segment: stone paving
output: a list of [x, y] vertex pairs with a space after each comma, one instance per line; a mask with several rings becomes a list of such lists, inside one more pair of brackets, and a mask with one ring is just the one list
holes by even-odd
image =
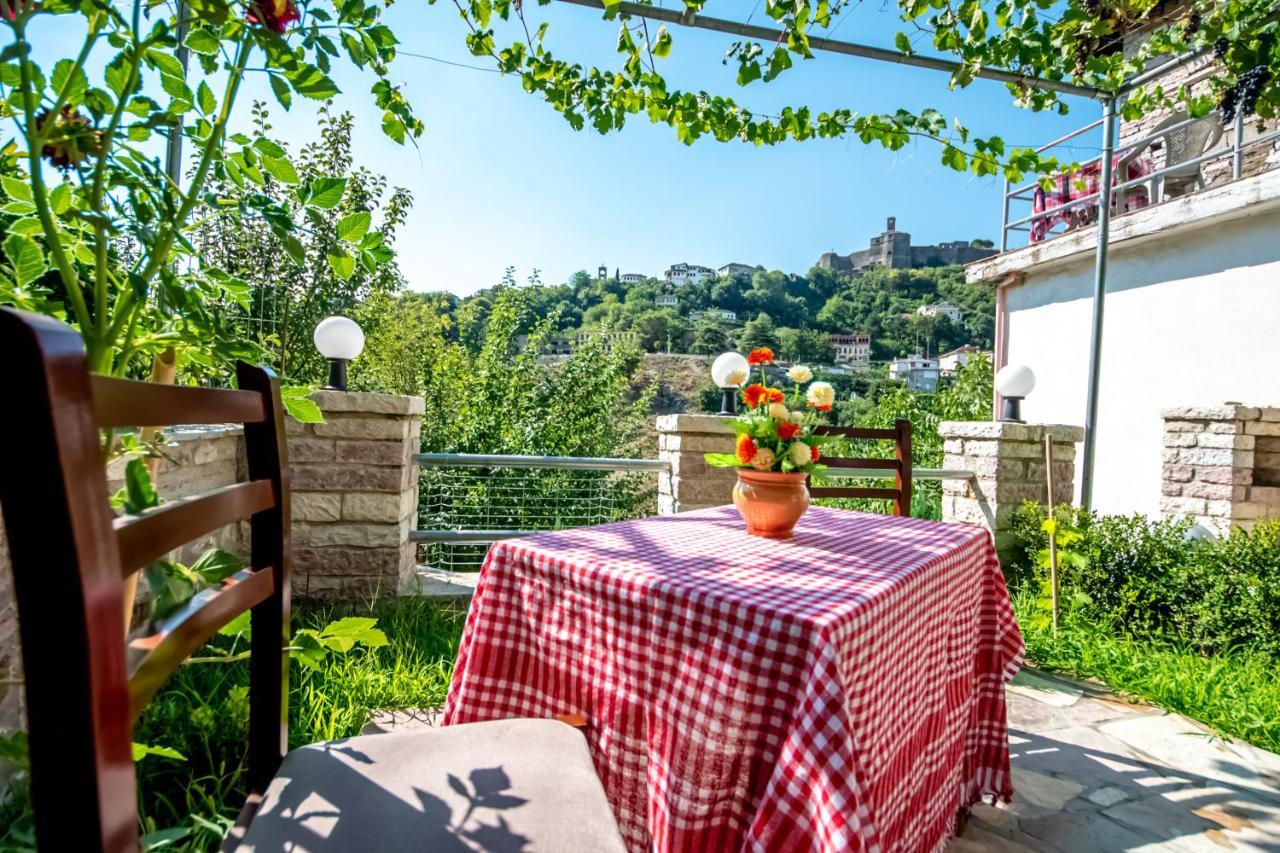
[[[1007, 693], [1015, 799], [1010, 805], [976, 805], [963, 833], [949, 844], [946, 853], [1025, 853], [1029, 851], [1140, 851], [1146, 853], [1157, 851], [1280, 851], [1280, 756], [1220, 738], [1201, 725], [1179, 715], [1117, 698], [1102, 685], [1052, 676], [1027, 669], [1017, 676]], [[365, 728], [366, 734], [437, 725], [439, 708], [375, 713]]]
[[1150, 706], [1128, 703], [1108, 693], [1104, 686], [1024, 670], [1007, 690], [1011, 751], [1015, 796], [1011, 805], [977, 805], [963, 833], [948, 846], [948, 853], [1016, 853], [1022, 851], [1280, 851], [1280, 756], [1218, 737], [1197, 722]]

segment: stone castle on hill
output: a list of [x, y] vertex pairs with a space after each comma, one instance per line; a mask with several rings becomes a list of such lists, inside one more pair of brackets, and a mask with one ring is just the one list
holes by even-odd
[[996, 248], [977, 246], [965, 241], [944, 242], [938, 245], [912, 246], [909, 233], [896, 230], [896, 217], [888, 217], [886, 231], [871, 239], [869, 247], [846, 255], [829, 252], [822, 255], [817, 266], [838, 271], [857, 272], [876, 266], [898, 269], [906, 269], [938, 265], [965, 264], [997, 254]]

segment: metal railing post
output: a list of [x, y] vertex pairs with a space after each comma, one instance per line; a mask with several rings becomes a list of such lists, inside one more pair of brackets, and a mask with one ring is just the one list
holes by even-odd
[[1233, 157], [1232, 172], [1233, 181], [1242, 177], [1243, 167], [1243, 140], [1245, 121], [1242, 110], [1237, 109], [1234, 121], [1232, 153]]
[[1010, 184], [1008, 179], [1006, 178], [1003, 185], [1003, 201], [1002, 224], [1000, 234], [1000, 252], [1005, 252], [1008, 247], [1008, 225], [1010, 210]]
[[1081, 506], [1086, 510], [1091, 509], [1097, 436], [1097, 421], [1102, 341], [1105, 305], [1109, 234], [1111, 216], [1113, 157], [1116, 123], [1115, 98], [1108, 98], [1103, 105], [1103, 140], [1100, 165], [1099, 206], [1095, 267], [1095, 279], [1089, 360], [1089, 374], [1087, 390], [1087, 407], [1084, 424]]

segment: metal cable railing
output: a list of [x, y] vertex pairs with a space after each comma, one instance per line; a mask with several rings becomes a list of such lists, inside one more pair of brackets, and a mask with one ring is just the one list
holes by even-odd
[[662, 460], [430, 453], [413, 457], [420, 467], [419, 522], [409, 539], [419, 544], [419, 562], [430, 567], [454, 571], [478, 570], [491, 542], [536, 532], [586, 526], [655, 514], [657, 488], [651, 475], [671, 468]]

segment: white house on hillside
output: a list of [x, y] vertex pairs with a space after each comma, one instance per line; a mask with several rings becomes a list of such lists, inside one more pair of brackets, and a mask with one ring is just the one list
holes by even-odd
[[871, 339], [869, 334], [861, 333], [837, 333], [827, 336], [828, 344], [834, 351], [837, 364], [864, 365], [869, 362], [871, 351]]
[[753, 274], [756, 268], [747, 264], [735, 263], [730, 263], [720, 267], [717, 271], [719, 276], [723, 278], [728, 278], [740, 275], [748, 276]]
[[970, 359], [984, 354], [980, 347], [970, 345], [965, 345], [945, 353], [938, 358], [939, 366], [942, 376], [947, 377], [954, 376], [961, 365], [967, 363]]
[[711, 268], [695, 264], [679, 263], [673, 265], [665, 271], [664, 276], [665, 280], [676, 285], [695, 284], [715, 276], [716, 272]]
[[656, 305], [660, 307], [673, 307], [677, 306], [679, 301], [678, 297], [675, 293], [667, 292], [662, 292], [656, 298]]
[[620, 275], [620, 282], [626, 284], [633, 284], [643, 282], [649, 278], [647, 275], [634, 273], [629, 273]]
[[919, 354], [911, 354], [903, 358], [897, 358], [890, 362], [887, 373], [891, 379], [905, 382], [911, 390], [931, 393], [936, 390], [940, 374], [938, 359], [926, 358]]
[[690, 312], [689, 317], [690, 322], [697, 322], [705, 317], [726, 322], [736, 322], [737, 318], [736, 312], [731, 310], [714, 308], [706, 311], [696, 311]]
[[944, 303], [929, 304], [918, 306], [916, 313], [920, 315], [935, 317], [944, 316], [953, 323], [958, 323], [962, 318], [962, 312], [959, 307], [949, 303], [943, 302]]

